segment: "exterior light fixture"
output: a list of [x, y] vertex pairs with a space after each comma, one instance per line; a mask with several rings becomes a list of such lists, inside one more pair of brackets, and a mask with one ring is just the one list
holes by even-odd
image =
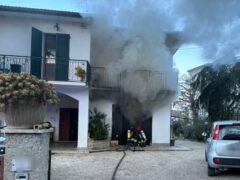
[[56, 29], [56, 31], [59, 31], [60, 28], [58, 23], [57, 22], [54, 26], [54, 29]]

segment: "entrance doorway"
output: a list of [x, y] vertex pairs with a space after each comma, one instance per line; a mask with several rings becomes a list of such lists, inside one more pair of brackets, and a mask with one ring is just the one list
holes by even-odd
[[113, 109], [112, 116], [112, 139], [118, 139], [120, 145], [125, 145], [127, 142], [127, 132], [131, 127], [136, 125], [140, 125], [142, 129], [145, 133], [147, 138], [147, 140], [146, 144], [148, 145], [151, 143], [152, 137], [152, 117], [144, 119], [144, 120], [134, 125], [131, 125], [128, 120], [124, 117], [120, 110], [120, 108], [119, 106], [114, 104], [112, 108]]
[[61, 108], [60, 111], [60, 119], [59, 136], [59, 140], [62, 141], [77, 141], [78, 131], [78, 109], [68, 108]]

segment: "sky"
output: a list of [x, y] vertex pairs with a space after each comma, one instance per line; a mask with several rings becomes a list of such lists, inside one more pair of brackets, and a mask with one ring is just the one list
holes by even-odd
[[[199, 66], [208, 62], [208, 60], [204, 60], [201, 55], [201, 47], [200, 47], [193, 45], [184, 45], [176, 52], [173, 58], [174, 60], [174, 65], [177, 70], [178, 68], [179, 74], [180, 76], [186, 73], [190, 69]], [[0, 5], [18, 6], [23, 7], [30, 7], [34, 8], [51, 9], [57, 10], [72, 11], [79, 11], [79, 4], [75, 3], [77, 2], [73, 0], [56, 0], [58, 1], [51, 0], [45, 1], [47, 0], [0, 0]], [[84, 2], [83, 8], [86, 3], [86, 7], [87, 5], [85, 0], [82, 0], [83, 4]]]
[[202, 56], [202, 48], [198, 46], [194, 45], [185, 45], [181, 47], [180, 47], [173, 57], [175, 67], [179, 70], [179, 74], [180, 76], [187, 73], [187, 71], [195, 67], [208, 63], [211, 60], [204, 59]]

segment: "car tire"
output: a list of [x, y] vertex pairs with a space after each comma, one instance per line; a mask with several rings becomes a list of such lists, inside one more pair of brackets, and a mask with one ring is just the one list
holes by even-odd
[[205, 161], [208, 162], [208, 160], [206, 152], [205, 153]]
[[216, 169], [211, 167], [208, 165], [208, 176], [216, 176]]

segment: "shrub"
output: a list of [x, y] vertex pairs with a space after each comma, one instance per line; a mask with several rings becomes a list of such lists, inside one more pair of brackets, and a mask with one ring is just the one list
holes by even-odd
[[174, 135], [178, 136], [182, 136], [186, 139], [189, 139], [199, 141], [204, 141], [204, 137], [202, 135], [203, 132], [205, 132], [209, 135], [210, 130], [211, 126], [211, 123], [207, 123], [209, 124], [205, 125], [205, 122], [208, 120], [201, 118], [194, 120], [187, 119], [178, 121], [173, 123], [172, 126], [173, 131]]
[[89, 129], [90, 137], [91, 138], [95, 140], [104, 140], [108, 138], [108, 124], [105, 123], [106, 117], [107, 115], [101, 112], [99, 112], [95, 107], [93, 111], [90, 111]]
[[183, 129], [182, 125], [180, 121], [173, 121], [172, 124], [172, 130], [174, 134], [174, 136], [181, 136], [183, 133]]
[[0, 75], [0, 110], [4, 111], [3, 110], [9, 107], [21, 104], [54, 104], [58, 103], [59, 99], [55, 90], [54, 86], [50, 84], [43, 80], [39, 80], [37, 77], [24, 73], [19, 74], [17, 73], [9, 73], [7, 74], [3, 73], [1, 74]]

